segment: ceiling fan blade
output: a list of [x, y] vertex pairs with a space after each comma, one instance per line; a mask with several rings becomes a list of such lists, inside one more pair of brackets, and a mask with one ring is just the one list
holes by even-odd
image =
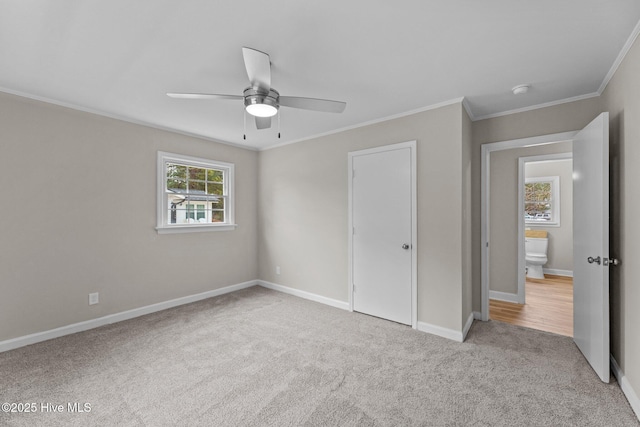
[[170, 92], [166, 95], [173, 98], [188, 99], [232, 99], [243, 100], [244, 98], [243, 96], [235, 95], [210, 94], [200, 93], [174, 93]]
[[258, 129], [267, 129], [271, 127], [271, 117], [257, 117], [256, 115], [255, 120], [257, 130]]
[[259, 88], [267, 92], [271, 89], [271, 65], [269, 55], [263, 52], [247, 47], [242, 47], [243, 55], [248, 77], [253, 88]]
[[343, 112], [346, 106], [345, 102], [336, 101], [321, 99], [299, 97], [283, 96], [279, 96], [279, 103], [281, 106], [325, 112], [339, 113]]

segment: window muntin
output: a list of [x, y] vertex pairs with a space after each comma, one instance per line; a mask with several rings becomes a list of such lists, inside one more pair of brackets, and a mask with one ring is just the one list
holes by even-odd
[[229, 195], [225, 190], [226, 186], [224, 170], [166, 162], [166, 192], [170, 210], [171, 211], [169, 224], [209, 223], [213, 222], [220, 223], [225, 223], [225, 213], [224, 208], [217, 208], [218, 205], [224, 206], [224, 201]]
[[218, 229], [230, 229], [235, 227], [233, 219], [233, 179], [234, 165], [232, 164], [168, 153], [158, 152], [158, 186], [159, 190], [158, 223], [157, 228], [158, 232], [177, 231], [194, 231]]
[[560, 206], [559, 175], [552, 177], [525, 178], [524, 199], [525, 223], [531, 225], [560, 225]]

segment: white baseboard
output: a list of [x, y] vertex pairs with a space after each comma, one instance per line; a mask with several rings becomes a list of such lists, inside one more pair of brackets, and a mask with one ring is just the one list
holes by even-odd
[[545, 274], [556, 275], [560, 276], [573, 277], [573, 271], [567, 270], [555, 269], [551, 269], [543, 268], [543, 273]]
[[480, 312], [475, 311], [473, 312], [474, 320], [478, 320], [482, 321], [482, 313]]
[[447, 328], [431, 324], [424, 322], [418, 321], [417, 330], [428, 333], [459, 342], [463, 342], [464, 337], [462, 332]]
[[[266, 288], [317, 302], [345, 310], [349, 310], [349, 303], [325, 297], [319, 295], [273, 283], [261, 280], [258, 280], [258, 284]], [[474, 312], [470, 315], [462, 332], [419, 321], [417, 323], [417, 330], [450, 339], [459, 342], [463, 342], [465, 337], [473, 322], [475, 315], [480, 316], [480, 313]]]
[[257, 285], [258, 281], [254, 280], [200, 293], [170, 300], [97, 318], [49, 330], [7, 340], [0, 342], [0, 352], [6, 351], [71, 334], [130, 319], [174, 307], [221, 295]]
[[472, 312], [469, 316], [463, 329], [462, 334], [462, 340], [463, 342], [466, 338], [468, 333], [473, 323], [475, 316], [476, 315]]
[[305, 299], [320, 303], [345, 310], [349, 310], [349, 303], [347, 302], [337, 300], [322, 296], [308, 292], [273, 283], [261, 280], [257, 280], [257, 284], [266, 288], [288, 294]]
[[489, 298], [491, 299], [498, 300], [515, 303], [519, 303], [518, 295], [517, 294], [495, 291], [491, 291], [490, 289], [489, 294]]
[[[273, 283], [261, 280], [257, 280], [259, 285], [269, 289], [285, 293], [345, 310], [349, 310], [349, 303], [325, 297], [319, 295]], [[481, 313], [474, 312], [470, 314], [463, 332], [453, 330], [424, 322], [417, 321], [417, 330], [429, 333], [453, 340], [458, 342], [462, 342], [473, 322], [475, 316]]]
[[610, 360], [611, 369], [619, 384], [630, 405], [635, 413], [637, 418], [640, 420], [640, 399], [637, 394], [620, 368], [612, 354]]

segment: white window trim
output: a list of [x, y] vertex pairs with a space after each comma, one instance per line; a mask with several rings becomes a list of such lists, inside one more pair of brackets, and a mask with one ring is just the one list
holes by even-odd
[[[156, 229], [159, 234], [184, 233], [216, 231], [227, 231], [236, 229], [234, 207], [235, 203], [234, 190], [234, 164], [172, 153], [158, 151], [157, 156], [157, 224]], [[166, 184], [166, 163], [174, 163], [206, 168], [223, 170], [226, 177], [225, 182], [227, 197], [225, 216], [226, 221], [223, 223], [210, 223], [204, 224], [200, 223], [172, 225], [168, 223], [167, 199]]]
[[[547, 222], [539, 221], [534, 221], [525, 219], [525, 224], [529, 226], [547, 226], [560, 227], [560, 189], [559, 176], [551, 176], [549, 177], [535, 177], [525, 178], [525, 183], [550, 182], [551, 184], [551, 207], [552, 215], [551, 220]], [[524, 197], [523, 199], [523, 206], [524, 204]]]

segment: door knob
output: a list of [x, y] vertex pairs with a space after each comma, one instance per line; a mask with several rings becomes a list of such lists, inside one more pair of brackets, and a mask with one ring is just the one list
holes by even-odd
[[595, 263], [599, 265], [601, 264], [601, 260], [600, 256], [599, 256], [595, 258], [591, 257], [588, 257], [587, 261], [591, 264], [595, 262]]
[[405, 244], [402, 245], [402, 248], [406, 250], [408, 250], [410, 247], [410, 245], [405, 243]]

